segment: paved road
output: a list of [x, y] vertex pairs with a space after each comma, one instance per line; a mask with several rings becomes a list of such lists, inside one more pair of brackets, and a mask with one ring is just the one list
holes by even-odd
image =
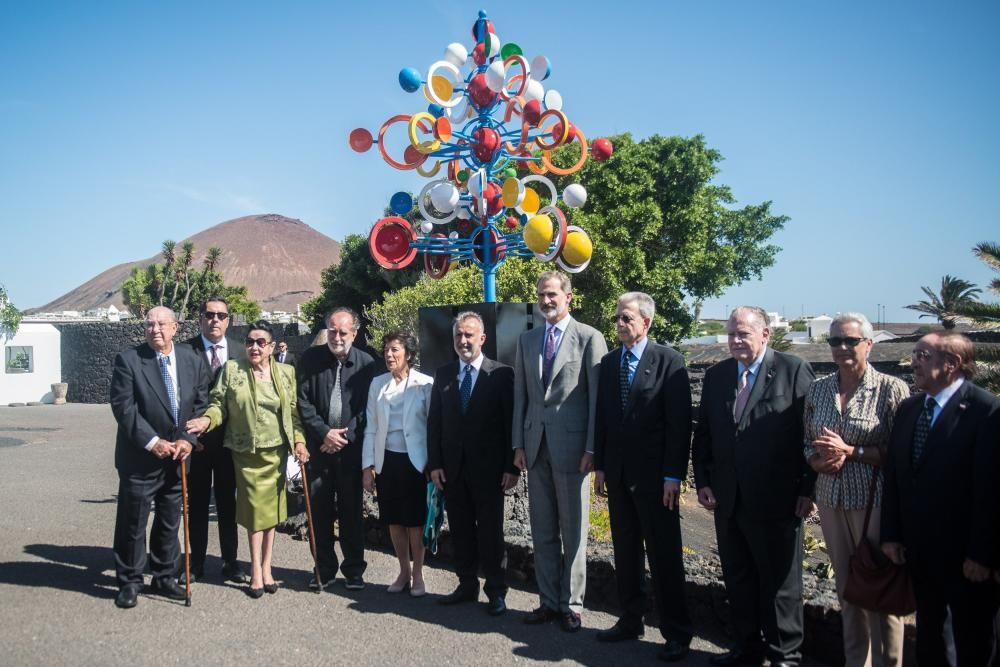
[[[613, 647], [595, 642], [595, 630], [610, 626], [615, 618], [606, 611], [585, 610], [583, 632], [570, 636], [554, 626], [530, 627], [520, 623], [525, 612], [536, 606], [537, 596], [529, 589], [512, 589], [508, 597], [509, 613], [498, 619], [487, 616], [483, 604], [444, 608], [433, 602], [457, 583], [445, 563], [433, 562], [426, 573], [428, 596], [420, 600], [385, 593], [385, 587], [395, 576], [395, 560], [386, 552], [368, 551], [367, 589], [350, 593], [339, 585], [320, 595], [308, 592], [304, 585], [311, 566], [308, 544], [279, 534], [275, 546], [275, 574], [284, 587], [275, 595], [252, 601], [238, 586], [211, 579], [193, 586], [193, 607], [143, 594], [134, 610], [119, 610], [112, 604], [116, 593], [111, 549], [117, 480], [113, 465], [114, 422], [108, 406], [72, 405], [0, 409], [0, 556], [0, 665], [128, 665], [166, 663], [305, 665], [334, 664], [413, 664], [498, 665], [536, 663], [607, 665], [632, 661], [654, 664], [659, 638], [656, 629], [647, 627], [646, 640]], [[696, 639], [686, 665], [708, 665], [708, 656], [721, 651], [721, 638]], [[209, 575], [221, 567], [214, 535], [210, 541]]]

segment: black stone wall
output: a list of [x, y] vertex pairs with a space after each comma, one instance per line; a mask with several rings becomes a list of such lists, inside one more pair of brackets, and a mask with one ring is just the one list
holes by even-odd
[[[105, 403], [109, 402], [110, 384], [114, 359], [118, 353], [145, 342], [143, 324], [134, 322], [83, 322], [55, 324], [61, 334], [61, 349], [62, 381], [68, 383], [67, 401], [73, 403]], [[297, 325], [274, 324], [275, 338], [288, 340], [290, 348], [296, 349], [306, 341], [311, 341], [311, 336], [299, 336]], [[196, 321], [186, 321], [179, 324], [175, 341], [187, 340], [198, 333], [198, 326]], [[240, 341], [244, 338], [248, 330], [246, 325], [230, 326], [228, 336]]]

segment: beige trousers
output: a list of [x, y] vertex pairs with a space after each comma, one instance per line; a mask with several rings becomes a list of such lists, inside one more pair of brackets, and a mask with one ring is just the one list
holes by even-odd
[[[902, 665], [902, 654], [904, 626], [902, 617], [866, 611], [844, 600], [843, 593], [846, 586], [849, 569], [849, 560], [864, 524], [865, 510], [846, 510], [827, 507], [820, 505], [819, 510], [822, 530], [836, 578], [836, 587], [841, 608], [845, 661], [846, 667], [897, 667]], [[874, 546], [879, 544], [880, 520], [879, 507], [874, 507], [870, 521], [867, 536]]]

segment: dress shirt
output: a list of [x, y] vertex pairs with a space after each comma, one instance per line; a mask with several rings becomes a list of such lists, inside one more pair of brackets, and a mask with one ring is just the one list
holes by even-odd
[[649, 337], [645, 336], [631, 348], [623, 346], [622, 355], [626, 354], [626, 352], [631, 352], [632, 356], [629, 361], [629, 386], [634, 380], [636, 371], [640, 360], [648, 344]]
[[[964, 378], [960, 377], [937, 394], [931, 397], [935, 402], [931, 422], [932, 428], [947, 403], [958, 390], [964, 382]], [[926, 406], [926, 397], [925, 404]]]
[[474, 389], [485, 356], [481, 353], [478, 357], [468, 364], [463, 361], [459, 360], [459, 372], [457, 377], [460, 384], [468, 366], [472, 366], [472, 370], [470, 379], [471, 385], [470, 391]]
[[[177, 366], [176, 351], [173, 344], [169, 353], [164, 355], [157, 351], [156, 356], [157, 369], [159, 372], [160, 366], [160, 358], [166, 356], [169, 360], [167, 367], [167, 371], [173, 387], [175, 397], [179, 404], [181, 399], [179, 391], [177, 376]], [[145, 449], [150, 452], [160, 438], [159, 436], [155, 436], [146, 444]]]
[[202, 333], [201, 337], [205, 351], [205, 357], [211, 369], [212, 352], [211, 348], [217, 345], [216, 353], [221, 365], [225, 365], [229, 358], [228, 351], [227, 340], [224, 335], [217, 344], [207, 339]]
[[539, 357], [539, 377], [541, 377], [544, 369], [545, 344], [550, 334], [550, 328], [555, 327], [558, 331], [555, 354], [557, 357], [558, 351], [565, 336], [566, 329], [571, 318], [568, 312], [562, 319], [555, 324], [551, 324], [546, 321], [542, 347]]
[[[749, 366], [749, 370], [750, 372], [747, 378], [748, 391], [752, 391], [754, 385], [762, 362], [768, 348], [765, 346], [760, 353]], [[747, 367], [742, 361], [738, 361], [738, 366], [737, 383]]]
[[405, 393], [409, 383], [409, 375], [403, 381], [397, 382], [394, 376], [390, 378], [383, 397], [389, 407], [386, 442], [385, 447], [387, 451], [406, 454], [407, 450], [404, 434], [404, 421]]

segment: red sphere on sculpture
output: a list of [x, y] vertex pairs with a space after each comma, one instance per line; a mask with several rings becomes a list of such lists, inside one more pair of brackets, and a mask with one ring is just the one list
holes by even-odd
[[498, 95], [487, 87], [485, 73], [479, 73], [474, 76], [469, 83], [468, 90], [469, 95], [474, 105], [478, 108], [485, 108], [491, 106], [495, 101]]
[[522, 118], [532, 127], [536, 126], [540, 119], [542, 111], [541, 108], [541, 101], [534, 99], [529, 101], [524, 105], [522, 113]]
[[594, 159], [598, 161], [605, 161], [611, 157], [613, 153], [613, 147], [611, 142], [605, 138], [598, 138], [591, 145], [591, 154]]

